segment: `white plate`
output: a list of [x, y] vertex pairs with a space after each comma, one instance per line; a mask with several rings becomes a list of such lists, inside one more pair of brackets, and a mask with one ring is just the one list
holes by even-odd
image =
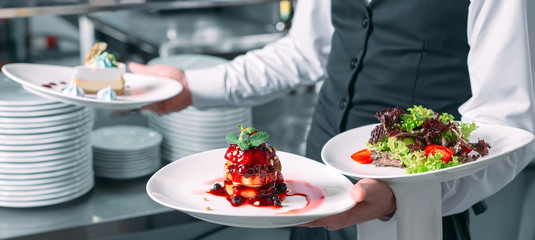
[[15, 159], [20, 158], [42, 157], [50, 155], [54, 155], [64, 153], [81, 151], [83, 149], [88, 147], [91, 142], [87, 139], [82, 139], [83, 141], [74, 144], [66, 147], [51, 149], [31, 151], [0, 151], [0, 159], [5, 158], [11, 158]]
[[84, 156], [92, 154], [91, 148], [87, 146], [84, 146], [74, 150], [61, 153], [44, 155], [39, 155], [20, 157], [0, 157], [0, 163], [25, 164], [41, 163], [50, 162], [63, 161], [64, 159], [68, 159], [80, 156]]
[[34, 94], [30, 93], [24, 89], [18, 84], [4, 75], [0, 73], [0, 106], [5, 107], [9, 107], [14, 108], [20, 106], [28, 106], [50, 104], [58, 102], [53, 100], [52, 100], [38, 96]]
[[366, 147], [366, 142], [369, 140], [371, 132], [376, 125], [374, 124], [352, 129], [335, 136], [324, 145], [322, 152], [322, 159], [328, 165], [336, 169], [345, 175], [354, 177], [359, 179], [364, 178], [368, 178], [379, 179], [389, 183], [429, 182], [433, 181], [440, 182], [446, 181], [462, 177], [481, 169], [498, 160], [510, 153], [526, 145], [534, 139], [534, 135], [524, 130], [505, 126], [475, 123], [480, 127], [471, 134], [470, 141], [474, 142], [480, 139], [485, 140], [491, 147], [488, 155], [473, 162], [435, 171], [413, 174], [407, 174], [404, 169], [393, 167], [376, 167], [372, 164], [361, 164], [354, 161], [350, 158], [351, 154]]
[[22, 134], [33, 134], [48, 133], [52, 132], [63, 131], [71, 129], [77, 129], [92, 123], [92, 119], [87, 118], [80, 121], [62, 124], [58, 124], [60, 125], [45, 127], [37, 128], [15, 129], [17, 128], [9, 129], [0, 129], [0, 133], [4, 135], [7, 134], [19, 135]]
[[82, 174], [65, 179], [62, 179], [58, 181], [41, 184], [18, 185], [0, 185], [0, 190], [5, 191], [9, 191], [13, 192], [20, 191], [35, 191], [42, 190], [53, 189], [78, 183], [83, 182], [90, 181], [93, 177], [94, 171], [86, 171], [82, 173]]
[[240, 119], [240, 121], [231, 122], [218, 124], [191, 124], [186, 122], [184, 123], [171, 122], [161, 121], [156, 121], [151, 117], [149, 117], [149, 126], [156, 126], [163, 130], [165, 135], [175, 134], [193, 136], [210, 137], [216, 135], [224, 135], [224, 136], [228, 133], [239, 133], [240, 131], [237, 125], [241, 125], [245, 127], [246, 124], [250, 124], [253, 120], [249, 117]]
[[97, 176], [114, 179], [130, 179], [149, 175], [160, 169], [160, 165], [156, 165], [152, 168], [148, 168], [141, 170], [128, 172], [120, 173], [113, 172], [99, 171], [95, 171], [95, 175]]
[[[32, 105], [24, 106], [26, 105], [18, 106], [1, 106], [0, 104], [0, 111], [7, 112], [21, 112], [36, 111], [40, 111], [53, 109], [62, 108], [69, 106], [71, 106], [71, 104], [67, 104], [60, 102], [53, 102], [53, 103], [38, 105]], [[23, 89], [20, 85], [18, 86], [22, 89]], [[14, 81], [8, 80], [12, 82]], [[14, 82], [14, 84], [18, 84]], [[36, 94], [31, 94], [34, 95]]]
[[67, 106], [59, 108], [55, 108], [42, 110], [32, 111], [0, 111], [0, 117], [15, 118], [39, 117], [41, 117], [60, 114], [73, 111], [76, 110], [80, 110], [82, 107], [74, 105], [67, 105]]
[[82, 161], [80, 164], [64, 169], [47, 172], [20, 173], [0, 173], [0, 181], [8, 181], [12, 180], [16, 181], [20, 180], [43, 179], [56, 177], [65, 175], [80, 171], [81, 170], [92, 167], [92, 161], [86, 158], [86, 161]]
[[[134, 109], [155, 102], [164, 100], [176, 95], [182, 91], [182, 85], [177, 81], [172, 79], [141, 75], [129, 73], [124, 74], [126, 93], [124, 96], [119, 96], [117, 100], [113, 101], [108, 101], [97, 99], [95, 95], [86, 95], [85, 97], [69, 96], [62, 93], [61, 91], [65, 84], [58, 84], [62, 82], [69, 84], [74, 73], [74, 68], [70, 67], [37, 64], [17, 63], [3, 65], [2, 71], [10, 78], [19, 83], [28, 91], [43, 97], [63, 102], [91, 107], [111, 109]], [[41, 85], [55, 83], [59, 86], [55, 88], [46, 88]]]
[[139, 126], [134, 126], [120, 125], [118, 126], [106, 127], [95, 130], [92, 133], [92, 144], [93, 148], [112, 151], [133, 151], [150, 148], [151, 147], [158, 146], [162, 140], [162, 136], [160, 133], [148, 128]]
[[[299, 181], [308, 182], [313, 186], [321, 188], [325, 193], [324, 201], [315, 208], [300, 212], [298, 211], [307, 204], [303, 197], [289, 196], [283, 203], [283, 207], [278, 209], [251, 206], [247, 205], [233, 208], [225, 198], [214, 196], [205, 192], [216, 180], [223, 179], [224, 155], [226, 147], [189, 156], [173, 162], [162, 168], [151, 177], [147, 184], [147, 192], [152, 199], [165, 206], [176, 209], [203, 220], [219, 224], [239, 227], [262, 228], [271, 228], [292, 226], [308, 222], [326, 216], [342, 212], [354, 206], [355, 202], [350, 198], [349, 193], [353, 184], [345, 177], [328, 167], [315, 161], [293, 154], [279, 151], [277, 152], [282, 164], [282, 171], [286, 181]], [[297, 210], [297, 213], [288, 213], [292, 210]], [[202, 201], [205, 196], [209, 201]], [[207, 205], [212, 210], [206, 210]]]
[[56, 161], [45, 162], [35, 163], [0, 163], [0, 174], [31, 174], [45, 172], [57, 171], [73, 167], [85, 161], [89, 161], [90, 155], [80, 155], [70, 158], [64, 159], [60, 159]]
[[82, 116], [87, 116], [88, 114], [92, 114], [93, 110], [89, 108], [81, 108], [73, 111], [61, 114], [48, 116], [36, 117], [18, 118], [4, 117], [0, 117], [0, 123], [5, 123], [12, 124], [14, 123], [19, 124], [30, 123], [49, 122], [54, 121], [52, 122], [65, 121], [69, 121], [73, 118], [79, 118]]
[[88, 172], [93, 172], [93, 168], [90, 166], [84, 165], [84, 167], [79, 168], [67, 173], [60, 175], [46, 178], [32, 179], [16, 179], [18, 180], [13, 179], [7, 180], [9, 179], [0, 179], [0, 186], [22, 186], [37, 185], [54, 183], [60, 181], [65, 181], [65, 180], [84, 175]]
[[0, 206], [7, 207], [16, 207], [20, 208], [33, 207], [49, 206], [52, 205], [66, 202], [77, 198], [85, 194], [94, 187], [94, 178], [90, 178], [86, 184], [77, 189], [77, 191], [65, 195], [59, 196], [52, 196], [52, 198], [44, 199], [40, 198], [36, 200], [16, 201], [10, 201], [8, 200], [4, 201], [0, 201]]
[[[42, 144], [46, 144], [60, 142], [67, 140], [81, 138], [88, 138], [90, 133], [92, 124], [88, 124], [87, 126], [83, 126], [75, 129], [69, 129], [62, 132], [58, 132], [57, 136], [46, 138], [23, 139], [13, 138], [0, 137], [0, 145], [11, 146], [31, 145]], [[30, 134], [25, 136], [31, 136]], [[45, 133], [48, 134], [50, 133]]]
[[[213, 130], [217, 130], [218, 127], [233, 127], [238, 128], [239, 124], [243, 125], [243, 121], [247, 120], [247, 119], [251, 118], [251, 114], [243, 114], [239, 115], [226, 117], [202, 118], [203, 117], [193, 118], [181, 116], [178, 116], [171, 118], [166, 117], [164, 118], [160, 116], [152, 117], [152, 119], [159, 122], [163, 122], [169, 124], [184, 125], [184, 126], [201, 128], [207, 126], [213, 128]], [[243, 127], [248, 127], [247, 125]]]

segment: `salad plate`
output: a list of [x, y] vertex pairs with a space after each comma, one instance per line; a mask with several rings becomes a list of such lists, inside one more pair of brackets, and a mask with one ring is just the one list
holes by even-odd
[[302, 182], [322, 193], [323, 200], [313, 201], [308, 204], [304, 196], [288, 196], [282, 203], [282, 208], [266, 207], [256, 207], [248, 204], [237, 207], [233, 207], [224, 197], [215, 196], [206, 192], [215, 182], [224, 180], [224, 169], [226, 148], [221, 148], [191, 155], [173, 162], [160, 169], [149, 179], [146, 189], [149, 196], [155, 201], [165, 206], [178, 210], [205, 221], [230, 226], [252, 228], [273, 228], [299, 225], [323, 217], [343, 212], [354, 206], [355, 202], [351, 199], [349, 193], [353, 185], [347, 178], [325, 165], [307, 158], [277, 150], [282, 166], [282, 172], [290, 190], [294, 188], [291, 182]]
[[[2, 66], [2, 72], [8, 77], [22, 85], [25, 90], [32, 93], [45, 98], [66, 103], [98, 108], [113, 109], [134, 109], [155, 102], [164, 100], [174, 96], [181, 92], [183, 88], [181, 84], [177, 81], [172, 79], [128, 73], [123, 75], [125, 81], [126, 93], [124, 96], [118, 96], [117, 100], [109, 101], [98, 99], [95, 95], [89, 94], [84, 97], [66, 95], [62, 93], [62, 88], [66, 87], [70, 82], [74, 72], [74, 68], [61, 66], [23, 63], [13, 63]], [[51, 88], [43, 87], [43, 85], [47, 85], [51, 83], [57, 84]]]
[[350, 156], [354, 153], [362, 149], [366, 148], [366, 143], [370, 138], [370, 134], [377, 124], [368, 125], [352, 129], [337, 135], [328, 141], [324, 146], [322, 150], [322, 159], [325, 164], [335, 169], [341, 173], [358, 179], [367, 178], [379, 179], [388, 183], [408, 183], [431, 182], [443, 182], [462, 177], [478, 171], [499, 160], [516, 150], [530, 143], [534, 137], [530, 132], [521, 129], [505, 126], [480, 123], [475, 123], [479, 128], [471, 133], [470, 142], [475, 142], [479, 139], [485, 140], [491, 146], [489, 154], [474, 161], [451, 167], [433, 171], [411, 174], [407, 174], [404, 169], [396, 167], [377, 167], [372, 164], [363, 164], [353, 161]]

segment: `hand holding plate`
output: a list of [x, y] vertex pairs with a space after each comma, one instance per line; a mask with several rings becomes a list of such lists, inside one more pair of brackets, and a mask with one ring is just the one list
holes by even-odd
[[140, 108], [144, 110], [149, 110], [161, 115], [164, 114], [181, 110], [192, 104], [192, 99], [191, 94], [184, 72], [180, 69], [166, 65], [152, 65], [150, 66], [132, 62], [128, 65], [131, 72], [138, 74], [169, 78], [174, 79], [181, 83], [183, 87], [183, 91], [176, 95], [166, 100], [150, 104]]

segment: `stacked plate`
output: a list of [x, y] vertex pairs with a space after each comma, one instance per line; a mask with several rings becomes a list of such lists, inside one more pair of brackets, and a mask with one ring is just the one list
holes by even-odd
[[153, 173], [161, 167], [160, 152], [160, 145], [162, 141], [162, 135], [156, 131], [143, 127], [139, 126], [117, 125], [119, 126], [103, 127], [92, 132], [92, 143], [94, 158], [94, 165], [95, 175], [108, 178], [119, 179], [124, 179], [140, 177]]
[[94, 185], [92, 162], [92, 155], [89, 134], [93, 126], [93, 110], [88, 108], [53, 101], [36, 96], [26, 91], [18, 84], [0, 74], [0, 207], [34, 207], [52, 205], [72, 200], [88, 192]]
[[[252, 111], [250, 107], [234, 108], [216, 108], [200, 110], [193, 107], [189, 107], [181, 111], [164, 115], [159, 115], [152, 113], [148, 113], [149, 127], [161, 133], [164, 137], [161, 148], [162, 159], [170, 162], [192, 154], [217, 148], [228, 147], [225, 137], [228, 133], [239, 133], [239, 125], [246, 127], [252, 126]], [[148, 65], [163, 64], [170, 65], [184, 70], [208, 67], [227, 62], [225, 59], [211, 56], [192, 54], [184, 54], [163, 58], [157, 58], [149, 61]]]
[[179, 112], [160, 116], [153, 113], [148, 113], [149, 126], [164, 135], [164, 139], [161, 149], [162, 158], [169, 162], [193, 154], [217, 148], [228, 147], [225, 137], [228, 133], [240, 134], [239, 125], [246, 127], [252, 126], [252, 114], [250, 108], [214, 109], [202, 111], [191, 107]]

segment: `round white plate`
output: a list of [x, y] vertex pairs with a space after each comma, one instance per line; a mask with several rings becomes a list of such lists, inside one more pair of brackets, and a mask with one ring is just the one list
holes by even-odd
[[40, 117], [52, 115], [60, 114], [73, 111], [76, 110], [80, 110], [82, 107], [74, 105], [68, 105], [64, 107], [50, 109], [31, 111], [18, 111], [14, 112], [10, 111], [0, 111], [0, 117], [13, 118], [19, 118], [36, 117]]
[[128, 179], [140, 177], [149, 175], [153, 173], [159, 169], [161, 165], [156, 165], [155, 167], [151, 168], [143, 169], [143, 170], [127, 172], [123, 173], [110, 172], [100, 171], [95, 171], [95, 175], [97, 176], [114, 179]]
[[74, 158], [80, 156], [92, 155], [91, 147], [84, 146], [74, 150], [65, 152], [53, 154], [43, 155], [39, 155], [20, 157], [0, 157], [0, 163], [25, 164], [41, 163], [62, 161], [66, 159]]
[[32, 207], [48, 206], [52, 205], [66, 202], [77, 198], [87, 193], [93, 188], [94, 184], [94, 179], [90, 178], [86, 184], [79, 188], [75, 192], [71, 193], [61, 196], [53, 196], [53, 198], [45, 199], [41, 199], [30, 201], [29, 200], [25, 201], [0, 201], [0, 206], [7, 207], [17, 207], [21, 208]]
[[[52, 117], [56, 118], [51, 121], [47, 121], [51, 118], [49, 117], [19, 118], [20, 122], [14, 121], [12, 119], [4, 118], [0, 118], [0, 121], [4, 120], [5, 122], [0, 123], [0, 133], [6, 129], [27, 129], [38, 128], [55, 127], [60, 125], [69, 124], [86, 120], [94, 121], [93, 111], [85, 109], [80, 110], [82, 111], [69, 113], [65, 114], [70, 117], [60, 117], [63, 115], [56, 115]], [[6, 120], [12, 121], [8, 123]], [[29, 118], [33, 121], [28, 121]]]
[[56, 176], [46, 178], [32, 179], [13, 179], [9, 180], [5, 179], [0, 179], [0, 186], [22, 186], [37, 185], [53, 183], [60, 181], [64, 181], [68, 179], [71, 179], [78, 176], [84, 175], [88, 172], [93, 172], [93, 168], [91, 166], [83, 165], [85, 166], [77, 169], [73, 169], [73, 171], [68, 173]]
[[90, 179], [93, 179], [93, 171], [86, 171], [81, 174], [70, 178], [62, 179], [58, 181], [41, 184], [17, 185], [0, 185], [0, 190], [5, 191], [17, 192], [18, 191], [33, 191], [53, 189], [71, 185], [76, 183], [90, 181]]
[[77, 181], [72, 181], [68, 184], [60, 185], [56, 185], [55, 187], [39, 189], [18, 191], [10, 190], [0, 190], [0, 196], [8, 198], [4, 200], [16, 200], [14, 199], [8, 197], [29, 197], [29, 196], [33, 197], [40, 196], [38, 197], [50, 198], [50, 194], [62, 194], [62, 192], [77, 189], [86, 184], [91, 180], [88, 178], [93, 176], [87, 175]]
[[474, 142], [481, 139], [487, 142], [491, 147], [488, 155], [472, 162], [452, 167], [428, 172], [413, 174], [407, 174], [404, 169], [393, 167], [377, 167], [372, 164], [361, 164], [354, 161], [350, 158], [351, 154], [366, 147], [366, 142], [370, 139], [370, 134], [376, 124], [364, 126], [347, 131], [337, 135], [327, 142], [324, 146], [322, 152], [322, 158], [325, 163], [347, 176], [351, 176], [358, 179], [367, 178], [379, 179], [390, 183], [394, 183], [442, 182], [462, 177], [481, 169], [501, 159], [507, 154], [512, 152], [526, 145], [534, 139], [534, 135], [524, 130], [505, 126], [475, 123], [480, 127], [471, 134], [470, 141]]
[[158, 127], [160, 131], [165, 131], [161, 134], [170, 135], [180, 135], [178, 136], [186, 135], [189, 137], [195, 136], [204, 137], [211, 137], [215, 135], [222, 135], [224, 136], [229, 133], [239, 133], [240, 131], [237, 125], [248, 125], [252, 123], [252, 118], [244, 118], [239, 121], [219, 125], [207, 124], [202, 125], [200, 124], [196, 125], [192, 124], [179, 123], [165, 122], [161, 121], [161, 122], [154, 121], [149, 116], [149, 126]]
[[[36, 111], [40, 111], [54, 109], [62, 108], [66, 107], [71, 106], [71, 104], [67, 104], [60, 102], [53, 102], [53, 103], [38, 105], [32, 105], [24, 106], [26, 105], [20, 106], [1, 106], [0, 104], [0, 111], [5, 112], [21, 112]], [[18, 86], [22, 89], [23, 89], [20, 85]], [[12, 82], [14, 81], [9, 80]], [[18, 83], [13, 83], [16, 84]], [[31, 94], [34, 95], [36, 94]]]
[[82, 116], [87, 116], [87, 115], [92, 113], [93, 110], [92, 110], [88, 108], [81, 108], [73, 111], [61, 114], [48, 116], [36, 117], [18, 118], [4, 117], [0, 117], [0, 123], [6, 123], [10, 124], [15, 123], [21, 124], [28, 123], [51, 122], [51, 121], [55, 122], [60, 121], [70, 121], [70, 119], [75, 118], [79, 118]]
[[31, 174], [56, 171], [62, 170], [73, 167], [80, 164], [84, 161], [88, 161], [91, 155], [80, 155], [71, 158], [65, 159], [61, 159], [56, 161], [33, 163], [0, 163], [0, 174]]
[[50, 104], [54, 103], [58, 101], [56, 101], [41, 97], [34, 94], [30, 93], [24, 89], [18, 84], [4, 75], [0, 73], [0, 106], [14, 108], [18, 106], [28, 106]]
[[[189, 156], [173, 162], [162, 168], [151, 177], [147, 184], [147, 192], [152, 199], [165, 206], [176, 209], [203, 220], [219, 224], [239, 227], [262, 228], [272, 228], [292, 226], [308, 222], [326, 216], [342, 212], [354, 206], [355, 202], [350, 197], [349, 193], [353, 184], [345, 177], [332, 169], [320, 163], [294, 154], [278, 151], [278, 155], [282, 164], [282, 171], [286, 181], [303, 181], [320, 188], [325, 192], [324, 201], [314, 208], [299, 212], [306, 204], [303, 197], [289, 196], [283, 202], [283, 207], [278, 209], [271, 208], [257, 207], [246, 205], [234, 208], [225, 198], [214, 196], [205, 192], [217, 180], [223, 179], [224, 155], [226, 147]], [[297, 213], [291, 213], [290, 210], [297, 210]], [[202, 201], [206, 197], [209, 201]], [[205, 210], [208, 206], [212, 210]]]
[[[65, 84], [58, 84], [62, 82], [69, 83], [74, 73], [74, 68], [70, 67], [37, 64], [17, 63], [3, 65], [2, 71], [10, 78], [19, 83], [28, 91], [43, 97], [63, 102], [91, 107], [111, 109], [134, 109], [155, 102], [164, 100], [174, 96], [181, 92], [183, 87], [178, 81], [172, 79], [141, 75], [129, 73], [125, 73], [123, 77], [125, 81], [126, 93], [124, 96], [118, 96], [117, 100], [113, 101], [100, 100], [94, 95], [89, 94], [84, 97], [70, 96], [63, 94], [61, 91]], [[61, 87], [53, 88], [48, 88], [41, 86], [50, 83], [55, 83]]]
[[[209, 126], [215, 130], [219, 127], [233, 127], [238, 128], [239, 123], [243, 126], [243, 121], [247, 120], [247, 119], [251, 118], [251, 114], [244, 114], [240, 115], [226, 117], [202, 118], [201, 117], [197, 118], [193, 118], [178, 116], [171, 118], [164, 118], [157, 116], [152, 118], [153, 120], [170, 124], [180, 125], [184, 125], [184, 126], [201, 128], [205, 126]], [[249, 126], [244, 126], [245, 127]]]
[[[56, 136], [46, 138], [24, 139], [12, 138], [0, 137], [0, 145], [12, 146], [29, 145], [44, 144], [60, 142], [67, 140], [81, 138], [88, 138], [91, 130], [93, 129], [90, 126], [93, 124], [88, 124], [88, 126], [83, 126], [79, 128], [75, 129], [69, 129], [64, 132], [57, 132], [60, 133]], [[25, 136], [31, 136], [30, 134]]]
[[139, 160], [130, 162], [128, 161], [110, 161], [94, 160], [94, 166], [97, 167], [114, 169], [119, 168], [128, 168], [145, 167], [159, 161], [159, 155], [155, 155], [148, 158], [146, 158]]
[[92, 161], [86, 160], [75, 166], [65, 169], [58, 170], [47, 172], [20, 173], [7, 173], [9, 174], [1, 173], [0, 176], [0, 181], [8, 181], [12, 180], [16, 181], [21, 180], [42, 179], [51, 178], [65, 175], [80, 171], [80, 170], [88, 168], [92, 166]]
[[175, 113], [163, 115], [163, 117], [168, 117], [166, 116], [172, 117], [176, 116], [195, 117], [199, 118], [206, 117], [208, 118], [213, 117], [218, 117], [222, 116], [224, 117], [229, 116], [242, 115], [251, 113], [252, 109], [249, 107], [244, 107], [222, 108], [213, 108], [202, 110], [197, 109], [193, 107], [189, 107], [185, 109]]
[[37, 128], [15, 129], [17, 128], [9, 129], [0, 129], [0, 133], [5, 134], [11, 134], [15, 135], [26, 134], [34, 134], [47, 133], [61, 131], [78, 128], [86, 125], [93, 121], [93, 120], [88, 118], [83, 120], [75, 122], [67, 123], [54, 126], [53, 126]]
[[82, 149], [86, 148], [90, 142], [87, 138], [87, 140], [83, 139], [84, 141], [79, 142], [69, 146], [60, 148], [50, 149], [34, 151], [0, 151], [0, 158], [13, 158], [14, 160], [17, 158], [39, 157], [42, 156], [42, 157], [50, 155], [54, 155], [64, 153], [79, 151]]
[[159, 145], [162, 140], [162, 134], [151, 129], [139, 126], [134, 126], [120, 125], [118, 126], [106, 127], [95, 130], [92, 133], [92, 144], [93, 148], [114, 151], [114, 150], [121, 151], [134, 151], [148, 148]]

